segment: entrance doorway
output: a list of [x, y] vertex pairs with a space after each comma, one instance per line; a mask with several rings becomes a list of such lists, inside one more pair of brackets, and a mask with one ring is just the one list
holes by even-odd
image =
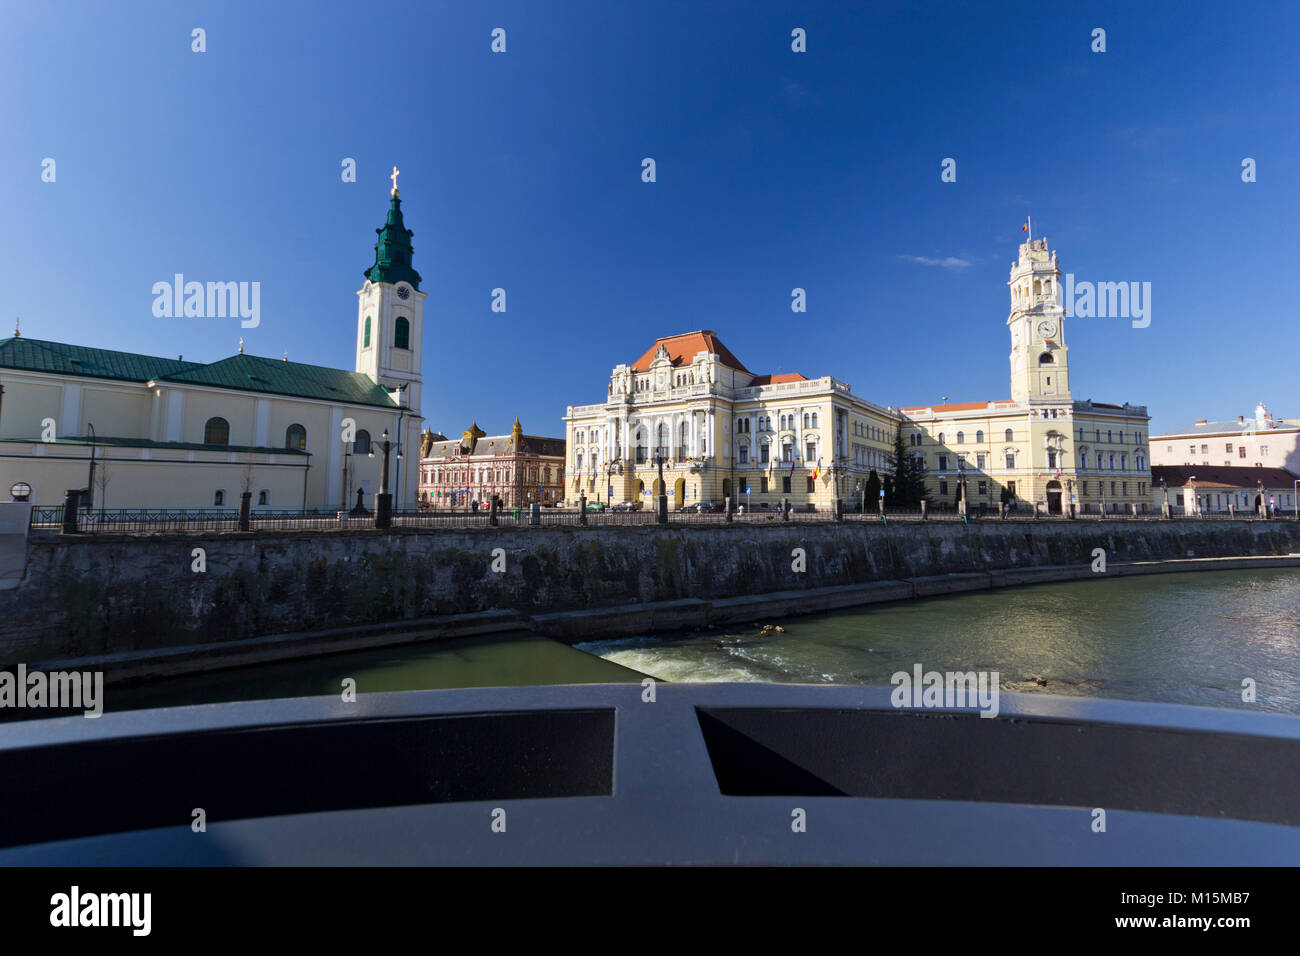
[[680, 477], [674, 482], [674, 493], [673, 498], [675, 510], [679, 510], [684, 506], [685, 488], [685, 479]]
[[722, 492], [724, 499], [732, 496], [732, 483], [730, 478], [725, 478], [722, 483]]
[[1062, 488], [1060, 482], [1053, 480], [1047, 484], [1047, 496], [1048, 510], [1049, 514], [1062, 514]]

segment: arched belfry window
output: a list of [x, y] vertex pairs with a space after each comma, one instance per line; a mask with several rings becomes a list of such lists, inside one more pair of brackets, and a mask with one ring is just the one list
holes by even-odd
[[400, 317], [396, 319], [394, 334], [394, 347], [400, 349], [409, 349], [410, 327], [409, 320], [404, 317]]
[[229, 424], [224, 418], [214, 417], [207, 420], [204, 430], [204, 444], [217, 445], [229, 445]]
[[371, 317], [367, 316], [364, 321], [363, 336], [363, 348], [369, 348], [371, 344]]
[[1054, 364], [1054, 359], [1050, 352], [1043, 352], [1039, 357], [1038, 361], [1040, 365]]
[[299, 424], [292, 424], [286, 429], [285, 442], [285, 448], [293, 450], [306, 450], [306, 439], [307, 437], [305, 427]]

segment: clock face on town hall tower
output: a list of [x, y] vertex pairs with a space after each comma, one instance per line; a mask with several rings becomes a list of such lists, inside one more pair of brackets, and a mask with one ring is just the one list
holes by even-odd
[[1061, 304], [1060, 285], [1061, 272], [1054, 252], [1049, 252], [1046, 240], [1039, 238], [1022, 243], [1018, 260], [1013, 264], [1009, 280], [1011, 307], [1007, 322], [1011, 335], [1010, 371], [1013, 401], [1070, 401], [1068, 351], [1064, 339], [1065, 311]]

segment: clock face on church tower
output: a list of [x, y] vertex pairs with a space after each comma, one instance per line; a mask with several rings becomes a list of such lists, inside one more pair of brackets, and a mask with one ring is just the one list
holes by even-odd
[[1037, 329], [1039, 335], [1045, 339], [1053, 337], [1056, 333], [1056, 327], [1054, 323], [1049, 321], [1043, 321], [1038, 324]]
[[397, 287], [396, 293], [399, 299], [406, 300], [410, 297], [410, 290], [407, 286], [402, 285]]

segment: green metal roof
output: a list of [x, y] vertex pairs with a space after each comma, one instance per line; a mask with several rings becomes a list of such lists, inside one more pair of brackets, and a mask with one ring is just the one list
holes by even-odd
[[404, 280], [418, 291], [421, 277], [412, 265], [413, 249], [410, 240], [414, 233], [405, 228], [398, 196], [393, 194], [385, 226], [375, 229], [379, 237], [375, 246], [375, 264], [364, 272], [365, 276], [373, 282], [386, 282], [395, 284]]
[[160, 381], [389, 408], [398, 407], [386, 390], [361, 373], [240, 354], [209, 364], [191, 362], [22, 338], [0, 339], [0, 369], [6, 368], [137, 382]]
[[11, 337], [0, 341], [0, 368], [8, 368], [141, 382], [199, 367], [201, 363], [188, 362], [123, 352], [85, 347], [18, 337]]

